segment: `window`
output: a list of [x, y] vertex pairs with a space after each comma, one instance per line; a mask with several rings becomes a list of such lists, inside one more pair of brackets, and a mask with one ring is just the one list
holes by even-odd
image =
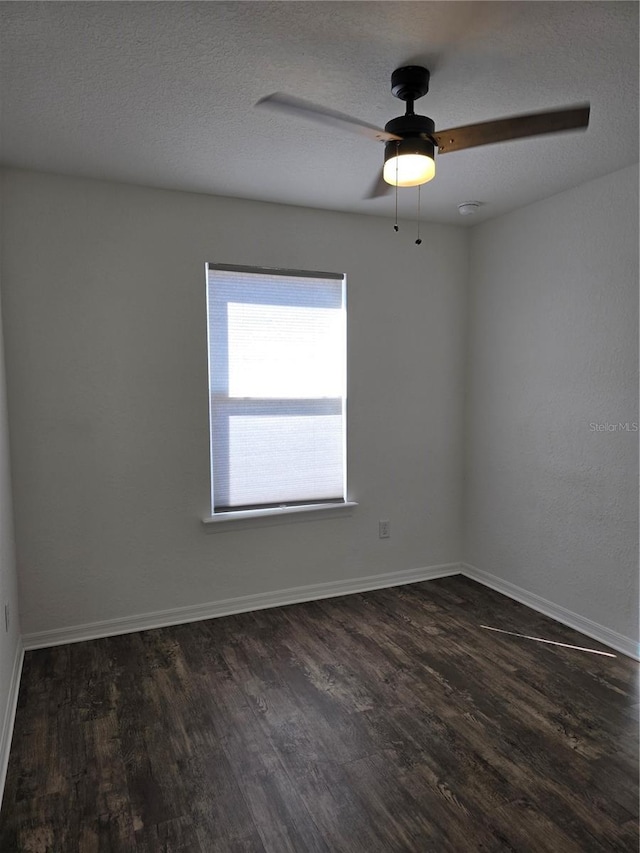
[[209, 264], [207, 279], [212, 515], [234, 512], [346, 503], [345, 471], [346, 391], [346, 308], [344, 275], [266, 270]]

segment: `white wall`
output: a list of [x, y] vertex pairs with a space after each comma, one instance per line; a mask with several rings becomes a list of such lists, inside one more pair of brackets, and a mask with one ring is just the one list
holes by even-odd
[[[28, 633], [297, 586], [459, 561], [460, 557], [461, 458], [467, 254], [467, 236], [461, 228], [425, 226], [422, 247], [415, 247], [412, 226], [396, 235], [387, 220], [8, 170], [4, 175], [6, 216], [4, 298], [16, 524], [24, 632]], [[345, 518], [297, 517], [293, 523], [206, 530], [199, 521], [209, 510], [207, 374], [204, 267], [205, 261], [347, 272], [349, 313], [349, 475], [352, 497], [361, 505]], [[377, 523], [382, 518], [391, 520], [391, 540], [378, 540]]]
[[638, 432], [592, 431], [590, 424], [638, 423], [638, 168], [631, 167], [473, 228], [470, 259], [470, 329], [467, 420], [468, 429], [465, 516], [465, 559], [471, 564], [628, 637], [637, 637], [638, 581]]
[[[21, 648], [20, 641], [18, 598], [18, 587], [16, 573], [9, 454], [7, 412], [6, 404], [4, 350], [2, 330], [2, 313], [0, 304], [0, 800], [3, 787], [9, 748], [15, 696]], [[4, 605], [9, 605], [9, 631], [5, 631]]]

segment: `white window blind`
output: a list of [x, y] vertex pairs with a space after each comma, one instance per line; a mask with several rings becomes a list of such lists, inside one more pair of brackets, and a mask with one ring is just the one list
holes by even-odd
[[207, 284], [211, 450], [212, 513], [279, 506], [345, 501], [345, 450], [346, 318], [344, 276], [249, 269], [209, 265]]

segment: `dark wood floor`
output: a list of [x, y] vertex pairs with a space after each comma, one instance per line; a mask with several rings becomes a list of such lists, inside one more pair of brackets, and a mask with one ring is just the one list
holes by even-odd
[[623, 655], [611, 658], [488, 631], [482, 625], [604, 650], [599, 644], [460, 576], [446, 579], [27, 653], [0, 825], [1, 853], [161, 853], [205, 853], [233, 851], [313, 853], [492, 851], [582, 853], [638, 850], [638, 770], [636, 665]]

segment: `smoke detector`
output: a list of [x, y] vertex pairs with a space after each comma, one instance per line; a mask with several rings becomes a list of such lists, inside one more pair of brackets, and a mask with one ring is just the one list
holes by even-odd
[[461, 216], [467, 216], [475, 214], [480, 206], [480, 202], [476, 201], [468, 201], [462, 203], [458, 205], [458, 210]]

